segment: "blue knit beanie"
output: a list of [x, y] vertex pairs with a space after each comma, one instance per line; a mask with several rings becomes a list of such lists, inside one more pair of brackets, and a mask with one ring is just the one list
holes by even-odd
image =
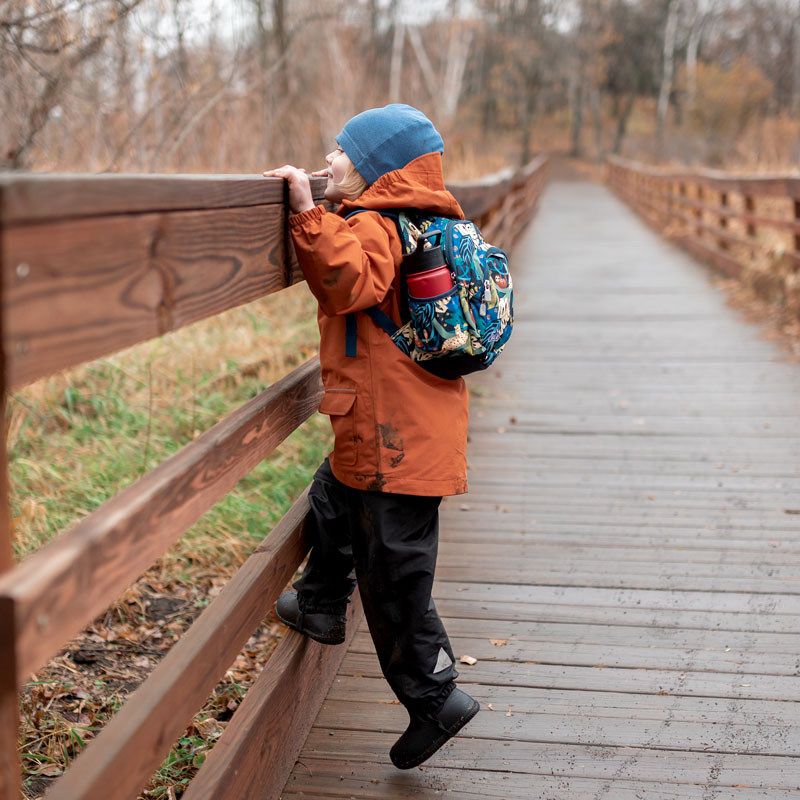
[[336, 138], [337, 142], [361, 175], [370, 185], [385, 173], [404, 167], [415, 158], [428, 153], [443, 152], [443, 140], [429, 119], [419, 110], [404, 104], [391, 104], [381, 108], [368, 109], [349, 120]]

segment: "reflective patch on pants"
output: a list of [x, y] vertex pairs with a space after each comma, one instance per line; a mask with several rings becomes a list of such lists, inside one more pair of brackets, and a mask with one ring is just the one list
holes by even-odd
[[438, 673], [448, 668], [453, 664], [452, 660], [443, 648], [440, 648], [436, 664], [432, 674]]

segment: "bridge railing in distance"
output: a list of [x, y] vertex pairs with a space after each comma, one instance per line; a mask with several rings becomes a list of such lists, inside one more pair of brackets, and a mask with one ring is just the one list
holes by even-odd
[[728, 173], [707, 170], [689, 171], [656, 168], [612, 156], [608, 161], [608, 178], [610, 186], [653, 226], [675, 240], [698, 257], [753, 288], [768, 299], [780, 302], [787, 308], [800, 316], [800, 176], [734, 176]]
[[[284, 181], [242, 176], [10, 176], [0, 179], [0, 267], [2, 271], [2, 363], [3, 391], [139, 342], [282, 289], [302, 279], [287, 230], [288, 205]], [[19, 800], [20, 768], [17, 756], [18, 688], [124, 591], [194, 523], [317, 409], [323, 392], [317, 357], [278, 381], [24, 561], [13, 566], [7, 497], [5, 442], [0, 453], [0, 765], [0, 800]], [[308, 508], [307, 489], [196, 621], [47, 794], [54, 800], [131, 800], [149, 780], [308, 554], [303, 524]], [[260, 798], [278, 797], [347, 647], [325, 647], [293, 633], [283, 638], [183, 797], [189, 800], [243, 798], [258, 786]], [[544, 182], [546, 161], [540, 158], [526, 168], [491, 181], [452, 186], [466, 213], [484, 227], [488, 238], [506, 248], [532, 215]], [[355, 631], [361, 610], [357, 596], [349, 608], [349, 636]], [[313, 179], [314, 197], [322, 197], [325, 179]]]

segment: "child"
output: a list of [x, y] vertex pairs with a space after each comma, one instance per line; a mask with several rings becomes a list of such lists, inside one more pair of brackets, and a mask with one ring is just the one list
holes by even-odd
[[[394, 765], [404, 770], [422, 763], [468, 722], [480, 710], [477, 702], [453, 684], [457, 674], [449, 640], [431, 598], [438, 541], [438, 508], [442, 496], [467, 492], [465, 450], [469, 399], [463, 379], [447, 380], [432, 375], [404, 354], [364, 311], [376, 305], [399, 324], [401, 303], [401, 240], [393, 220], [372, 211], [379, 209], [417, 209], [431, 214], [464, 219], [459, 205], [443, 184], [441, 136], [423, 113], [407, 105], [395, 104], [362, 112], [348, 121], [336, 140], [339, 147], [326, 157], [328, 168], [313, 175], [327, 175], [326, 200], [342, 203], [335, 215], [314, 204], [306, 172], [289, 165], [263, 174], [288, 180], [291, 216], [289, 224], [297, 256], [308, 284], [319, 303], [320, 357], [325, 393], [319, 411], [330, 416], [335, 436], [334, 451], [318, 470], [310, 490], [307, 529], [312, 549], [304, 575], [276, 603], [277, 616], [289, 626], [319, 642], [335, 645], [344, 641], [346, 604], [357, 580], [369, 628], [385, 678], [410, 715], [410, 725], [389, 752]], [[370, 212], [345, 216], [359, 207]]]

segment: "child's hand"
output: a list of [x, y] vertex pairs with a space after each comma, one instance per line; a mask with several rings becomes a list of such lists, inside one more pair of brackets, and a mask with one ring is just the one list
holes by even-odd
[[287, 180], [289, 187], [289, 202], [292, 213], [297, 214], [315, 207], [311, 191], [309, 178], [304, 169], [286, 165], [280, 168], [264, 171], [262, 176], [269, 177], [279, 177]]

